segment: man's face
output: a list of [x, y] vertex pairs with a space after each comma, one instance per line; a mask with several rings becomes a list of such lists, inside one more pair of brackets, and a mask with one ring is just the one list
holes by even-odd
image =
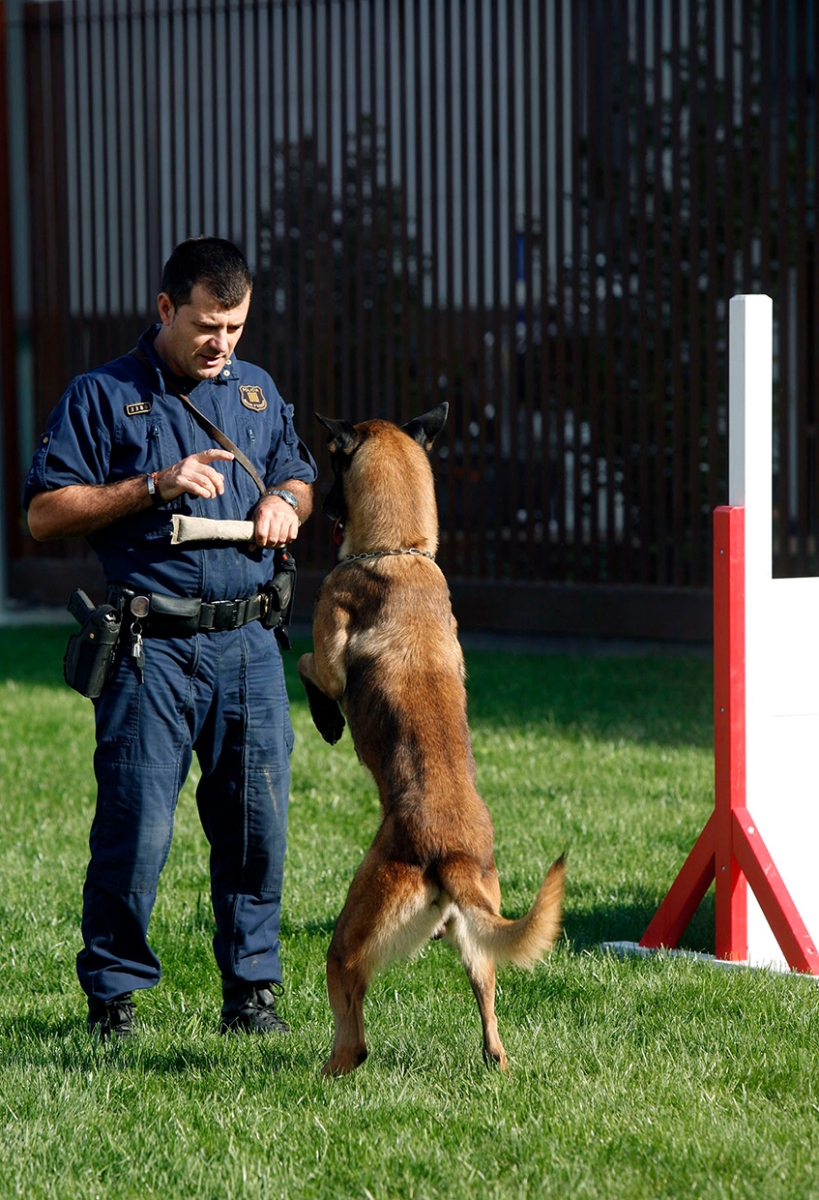
[[189, 302], [176, 309], [167, 294], [161, 292], [158, 298], [158, 308], [162, 325], [155, 343], [157, 353], [175, 374], [201, 380], [218, 376], [232, 356], [244, 328], [251, 298], [249, 289], [239, 306], [227, 310], [221, 307], [202, 284], [197, 283], [192, 290]]

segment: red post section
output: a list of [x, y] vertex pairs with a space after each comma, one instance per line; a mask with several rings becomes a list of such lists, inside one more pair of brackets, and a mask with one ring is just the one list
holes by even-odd
[[746, 807], [745, 702], [745, 611], [744, 508], [735, 506], [716, 508], [714, 515], [714, 705], [715, 809], [641, 940], [641, 947], [675, 947], [711, 883], [715, 879], [716, 955], [721, 959], [740, 961], [747, 959], [747, 881], [750, 885], [791, 969], [819, 975], [819, 955]]

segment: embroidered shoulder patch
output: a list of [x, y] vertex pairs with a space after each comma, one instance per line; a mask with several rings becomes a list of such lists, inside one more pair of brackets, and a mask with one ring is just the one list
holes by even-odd
[[267, 407], [267, 400], [261, 388], [256, 385], [240, 385], [239, 390], [241, 403], [247, 408], [253, 411], [264, 411]]
[[133, 403], [126, 405], [124, 410], [126, 415], [133, 416], [150, 413], [152, 409], [152, 403], [147, 401]]

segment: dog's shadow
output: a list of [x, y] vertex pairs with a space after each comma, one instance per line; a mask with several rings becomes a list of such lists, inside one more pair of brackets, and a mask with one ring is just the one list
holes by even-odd
[[[655, 902], [613, 903], [587, 908], [575, 908], [568, 904], [563, 921], [564, 935], [572, 951], [581, 952], [593, 949], [609, 942], [639, 942], [655, 915], [664, 897], [659, 895]], [[678, 948], [713, 955], [715, 950], [715, 904], [713, 887], [705, 896], [680, 940]]]

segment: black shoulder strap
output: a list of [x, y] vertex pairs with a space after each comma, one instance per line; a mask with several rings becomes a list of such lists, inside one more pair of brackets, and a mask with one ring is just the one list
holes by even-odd
[[[266, 491], [265, 485], [255, 467], [246, 455], [226, 434], [198, 409], [188, 396], [180, 391], [173, 392], [191, 413], [203, 429], [224, 449], [233, 454], [235, 459], [252, 478], [263, 497]], [[137, 346], [129, 352], [139, 363], [149, 371], [153, 371], [153, 365], [141, 347]]]

